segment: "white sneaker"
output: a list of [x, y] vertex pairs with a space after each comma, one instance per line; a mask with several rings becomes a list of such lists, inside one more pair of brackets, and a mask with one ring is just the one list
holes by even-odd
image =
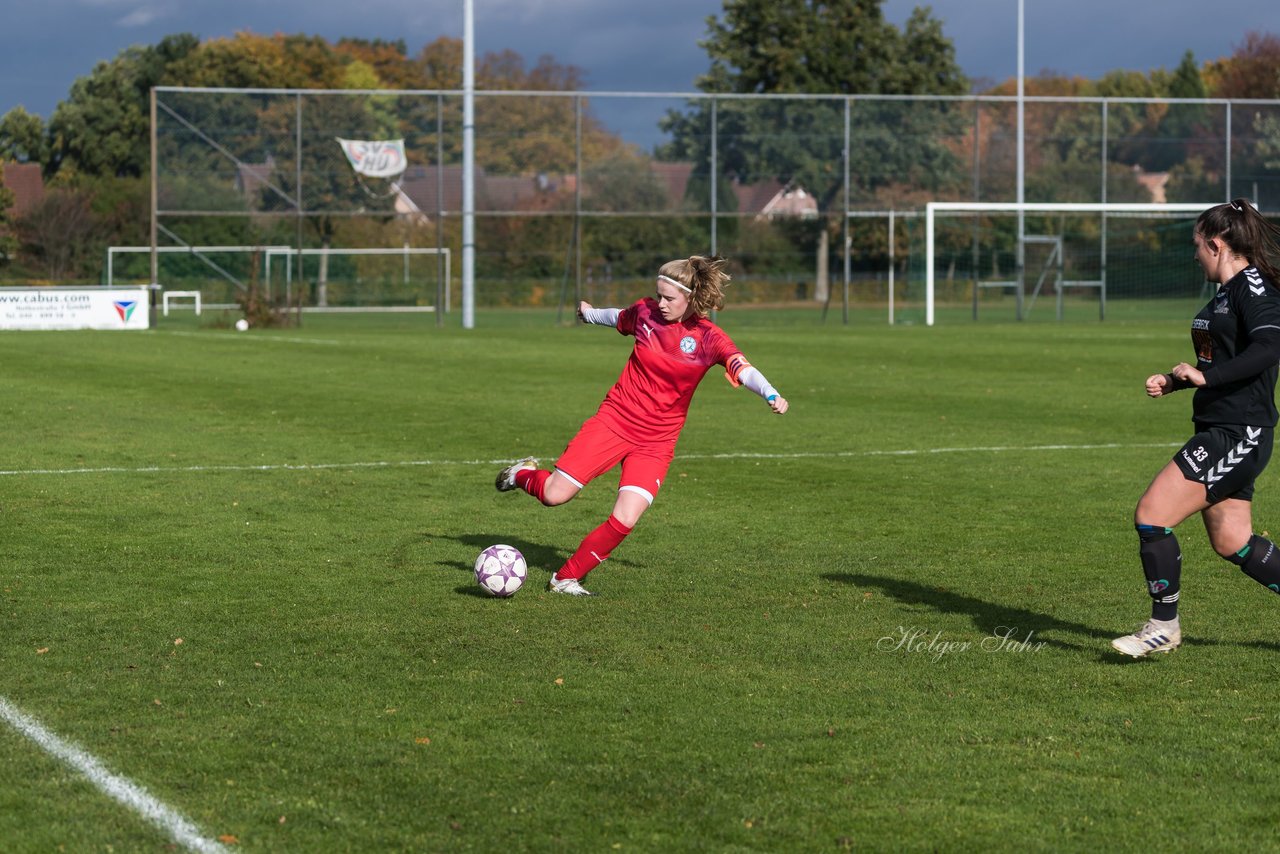
[[526, 457], [501, 470], [497, 476], [495, 483], [496, 489], [501, 492], [509, 491], [516, 488], [515, 476], [520, 470], [531, 470], [539, 468], [537, 459], [530, 457]]
[[1179, 621], [1175, 619], [1170, 621], [1150, 620], [1136, 633], [1115, 639], [1111, 645], [1121, 653], [1137, 658], [1156, 652], [1169, 652], [1181, 645], [1181, 633]]
[[548, 580], [547, 589], [552, 592], [576, 596], [593, 596], [594, 594], [582, 587], [578, 580], [574, 579], [559, 580], [555, 574]]

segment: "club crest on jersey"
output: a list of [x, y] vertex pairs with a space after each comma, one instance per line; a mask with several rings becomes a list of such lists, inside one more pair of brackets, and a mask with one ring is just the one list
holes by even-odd
[[679, 345], [681, 351], [686, 354], [693, 354], [697, 348], [697, 341], [691, 336], [685, 336], [680, 340]]

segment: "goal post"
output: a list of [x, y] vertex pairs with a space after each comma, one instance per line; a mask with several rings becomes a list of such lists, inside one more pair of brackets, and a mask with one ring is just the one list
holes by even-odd
[[257, 245], [161, 246], [157, 247], [143, 246], [113, 246], [107, 248], [105, 277], [107, 286], [112, 286], [115, 280], [116, 255], [148, 255], [152, 253], [186, 255], [199, 260], [212, 274], [238, 285], [242, 284], [235, 274], [228, 271], [216, 260], [216, 256], [225, 253], [245, 255], [262, 254], [265, 262], [266, 254], [273, 251], [289, 251], [291, 247], [284, 245], [277, 246]]
[[403, 265], [401, 279], [407, 287], [412, 279], [411, 259], [426, 256], [438, 258], [435, 299], [430, 305], [400, 304], [368, 305], [337, 305], [304, 307], [304, 311], [332, 311], [336, 312], [367, 311], [450, 311], [451, 251], [448, 247], [404, 247], [319, 248], [285, 249], [272, 248], [266, 251], [265, 258], [269, 277], [273, 260], [284, 258], [287, 297], [292, 299], [292, 263], [294, 257], [358, 258], [381, 257]]
[[[974, 214], [992, 217], [1032, 214], [1070, 216], [1095, 215], [1101, 219], [1098, 237], [1099, 275], [1097, 279], [1068, 281], [1063, 278], [1064, 251], [1061, 236], [1017, 234], [1015, 238], [1023, 244], [1043, 243], [1050, 247], [1046, 260], [1046, 271], [1039, 271], [1035, 294], [1048, 277], [1054, 276], [1054, 287], [1060, 303], [1063, 286], [1093, 287], [1099, 290], [1100, 307], [1105, 306], [1106, 292], [1107, 218], [1113, 216], [1192, 221], [1204, 210], [1218, 203], [1041, 203], [951, 202], [936, 201], [925, 204], [925, 322], [929, 327], [935, 324], [937, 281], [936, 271], [938, 250], [937, 241], [939, 219], [958, 214]], [[1017, 279], [980, 282], [974, 272], [974, 309], [976, 315], [979, 287], [1015, 287], [1017, 291], [1020, 318], [1028, 271], [1019, 269]], [[1057, 265], [1057, 271], [1047, 269], [1050, 263]], [[975, 236], [974, 255], [979, 253]], [[1189, 242], [1185, 253], [1190, 256]]]
[[331, 300], [328, 306], [302, 305], [302, 311], [425, 312], [450, 311], [451, 251], [448, 247], [364, 247], [298, 248], [285, 244], [279, 245], [117, 246], [107, 247], [104, 279], [109, 286], [121, 280], [157, 285], [135, 261], [154, 252], [159, 259], [158, 277], [165, 288], [200, 293], [206, 306], [226, 307], [256, 279], [270, 298], [275, 288], [282, 288], [286, 304], [293, 304], [301, 260], [322, 257], [341, 260], [328, 268]]

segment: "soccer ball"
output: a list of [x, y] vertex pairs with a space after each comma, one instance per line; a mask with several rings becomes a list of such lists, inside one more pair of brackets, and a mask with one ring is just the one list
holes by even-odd
[[249, 324], [247, 319], [241, 318], [236, 321], [235, 326], [236, 330], [243, 332], [249, 330]]
[[526, 579], [527, 567], [523, 555], [514, 547], [504, 544], [497, 544], [484, 549], [476, 559], [474, 567], [476, 581], [485, 592], [497, 597], [510, 597], [520, 589]]

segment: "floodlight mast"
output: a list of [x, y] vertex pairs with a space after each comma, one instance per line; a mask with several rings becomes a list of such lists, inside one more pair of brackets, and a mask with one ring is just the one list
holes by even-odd
[[[1016, 201], [1019, 206], [1025, 204], [1025, 73], [1024, 0], [1018, 0], [1017, 88]], [[1020, 207], [1017, 214], [1016, 287], [1016, 312], [1018, 321], [1023, 319], [1023, 296], [1025, 284], [1026, 243], [1024, 210]]]
[[474, 176], [474, 23], [473, 0], [464, 0], [464, 36], [463, 73], [464, 103], [463, 130], [463, 200], [462, 277], [463, 329], [474, 328], [475, 226]]
[[156, 88], [152, 86], [149, 93], [149, 134], [150, 156], [150, 218], [149, 227], [150, 273], [149, 281], [152, 286], [158, 284], [158, 217], [157, 213], [158, 203], [157, 180], [158, 176], [157, 157], [157, 103]]

